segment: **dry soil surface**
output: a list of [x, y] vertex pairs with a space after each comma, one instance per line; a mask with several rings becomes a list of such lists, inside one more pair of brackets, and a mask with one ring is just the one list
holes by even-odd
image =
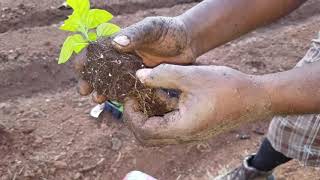
[[[76, 92], [76, 79], [70, 63], [66, 65], [57, 65], [57, 57], [63, 40], [68, 34], [58, 30], [58, 26], [70, 11], [64, 8], [59, 8], [63, 1], [43, 0], [1, 0], [0, 5], [0, 137], [0, 180], [15, 179], [31, 180], [50, 179], [118, 180], [123, 178], [125, 174], [132, 170], [140, 170], [164, 180], [187, 179], [208, 179], [231, 168], [240, 163], [244, 156], [256, 151], [268, 125], [269, 120], [243, 126], [236, 130], [221, 135], [204, 142], [173, 146], [149, 148], [143, 147], [138, 144], [131, 133], [121, 122], [114, 119], [107, 114], [98, 120], [90, 118], [88, 113], [94, 105], [88, 97], [80, 97]], [[259, 74], [282, 71], [292, 68], [303, 55], [310, 45], [310, 40], [315, 37], [320, 29], [320, 0], [311, 0], [293, 14], [273, 24], [251, 33], [235, 41], [220, 47], [199, 58], [198, 63], [204, 64], [227, 65], [248, 73]], [[158, 15], [173, 16], [181, 13], [195, 5], [198, 0], [160, 0], [156, 1], [140, 0], [114, 0], [106, 4], [98, 0], [92, 4], [96, 7], [105, 8], [115, 13], [114, 22], [124, 27], [140, 20], [145, 17]], [[276, 171], [278, 179], [314, 180], [320, 177], [320, 169], [301, 167], [298, 162], [292, 162], [283, 166]], [[242, 140], [239, 136], [247, 135], [248, 139]]]

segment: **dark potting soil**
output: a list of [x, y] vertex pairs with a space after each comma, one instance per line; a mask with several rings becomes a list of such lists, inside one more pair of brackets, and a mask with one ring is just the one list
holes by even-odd
[[87, 81], [92, 85], [99, 95], [105, 95], [110, 100], [114, 100], [123, 103], [126, 97], [133, 97], [137, 99], [139, 103], [140, 110], [149, 117], [154, 116], [160, 116], [173, 110], [167, 105], [168, 104], [158, 97], [156, 89], [146, 87], [136, 78], [135, 74], [138, 69], [144, 68], [144, 66], [141, 58], [133, 54], [121, 53], [114, 49], [111, 44], [110, 39], [104, 39], [90, 44], [87, 48], [87, 58], [88, 60], [82, 73], [82, 78]]

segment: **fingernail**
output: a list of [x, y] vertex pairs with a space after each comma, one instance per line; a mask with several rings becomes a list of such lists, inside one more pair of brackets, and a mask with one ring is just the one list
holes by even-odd
[[137, 71], [136, 74], [136, 75], [138, 78], [142, 83], [146, 83], [147, 78], [150, 76], [152, 69], [141, 69]]
[[113, 41], [122, 46], [126, 46], [130, 44], [130, 41], [128, 37], [123, 35], [122, 35], [115, 37], [113, 40]]

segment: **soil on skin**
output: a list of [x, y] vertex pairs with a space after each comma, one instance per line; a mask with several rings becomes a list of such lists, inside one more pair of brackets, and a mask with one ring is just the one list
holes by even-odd
[[82, 78], [87, 81], [92, 85], [99, 95], [105, 95], [109, 99], [124, 103], [125, 98], [131, 97], [137, 99], [139, 103], [140, 110], [149, 117], [163, 115], [168, 112], [172, 111], [156, 94], [156, 89], [145, 87], [135, 76], [136, 71], [144, 67], [142, 59], [133, 54], [123, 53], [118, 52], [112, 47], [110, 39], [102, 39], [97, 42], [90, 44], [87, 49], [87, 55], [88, 61], [87, 61], [84, 69], [81, 74]]
[[[210, 180], [217, 175], [236, 167], [248, 155], [256, 152], [270, 121], [262, 121], [243, 126], [203, 142], [163, 147], [144, 147], [140, 145], [125, 125], [107, 113], [97, 120], [90, 117], [90, 111], [96, 104], [91, 101], [91, 97], [82, 97], [76, 93], [76, 76], [72, 71], [72, 62], [62, 66], [57, 64], [57, 58], [62, 44], [68, 34], [59, 30], [58, 25], [39, 22], [40, 26], [33, 24], [33, 20], [28, 13], [22, 16], [6, 13], [4, 17], [0, 16], [0, 22], [5, 22], [8, 16], [15, 18], [7, 20], [13, 25], [0, 33], [0, 155], [0, 180], [7, 180], [61, 180], [121, 180], [129, 172], [135, 170], [142, 171], [155, 177], [160, 180]], [[271, 25], [264, 27], [237, 40], [220, 47], [199, 58], [197, 64], [226, 65], [251, 74], [261, 74], [284, 71], [292, 68], [303, 56], [310, 46], [310, 40], [316, 37], [320, 28], [320, 0], [309, 0], [305, 5], [287, 17]], [[149, 16], [177, 16], [196, 4], [192, 3], [157, 9], [147, 9], [129, 14], [116, 15], [113, 22], [125, 27]], [[318, 180], [320, 176], [319, 168], [303, 167], [295, 160], [276, 169], [275, 173], [278, 180]], [[46, 10], [41, 7], [49, 7], [59, 2], [55, 0], [0, 0], [0, 9], [6, 12], [8, 8], [39, 14]], [[158, 7], [159, 1], [146, 0], [147, 6]], [[31, 26], [22, 26], [15, 22], [22, 22]], [[52, 20], [62, 18], [53, 14]], [[111, 2], [123, 2], [131, 0], [115, 0]], [[27, 8], [19, 9], [22, 2]], [[110, 5], [110, 1], [103, 1]]]

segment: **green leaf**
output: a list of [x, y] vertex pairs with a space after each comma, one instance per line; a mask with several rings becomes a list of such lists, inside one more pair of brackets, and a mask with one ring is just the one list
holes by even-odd
[[89, 32], [88, 35], [89, 41], [96, 41], [97, 39], [97, 34], [94, 32]]
[[71, 7], [72, 7], [74, 11], [78, 12], [79, 14], [83, 14], [89, 11], [90, 7], [90, 3], [89, 0], [67, 0], [67, 4]]
[[73, 41], [72, 36], [69, 36], [65, 41], [61, 50], [59, 59], [58, 64], [62, 64], [68, 61], [69, 59], [72, 55], [73, 51], [73, 46], [72, 48]]
[[77, 14], [73, 13], [72, 15], [68, 17], [68, 19], [64, 21], [64, 24], [60, 26], [61, 31], [62, 30], [74, 32], [79, 31], [79, 27], [81, 23], [81, 19]]
[[63, 64], [67, 62], [69, 60], [73, 53], [74, 52], [78, 53], [82, 51], [82, 49], [86, 47], [88, 44], [88, 43], [80, 34], [76, 34], [72, 36], [69, 36], [65, 41], [61, 50], [59, 59], [58, 64]]
[[82, 51], [83, 47], [84, 49], [88, 44], [88, 42], [84, 39], [82, 35], [78, 34], [72, 36], [73, 42], [73, 46], [72, 44], [74, 52], [78, 54], [78, 53]]
[[120, 27], [114, 24], [110, 23], [104, 23], [100, 25], [97, 28], [97, 33], [98, 37], [102, 37], [105, 36], [107, 37], [112, 35], [120, 31], [121, 29]]
[[113, 18], [113, 15], [107, 11], [98, 9], [93, 9], [89, 11], [87, 19], [87, 23], [86, 24], [89, 29], [91, 29], [95, 28], [99, 25], [103, 23], [107, 22]]

